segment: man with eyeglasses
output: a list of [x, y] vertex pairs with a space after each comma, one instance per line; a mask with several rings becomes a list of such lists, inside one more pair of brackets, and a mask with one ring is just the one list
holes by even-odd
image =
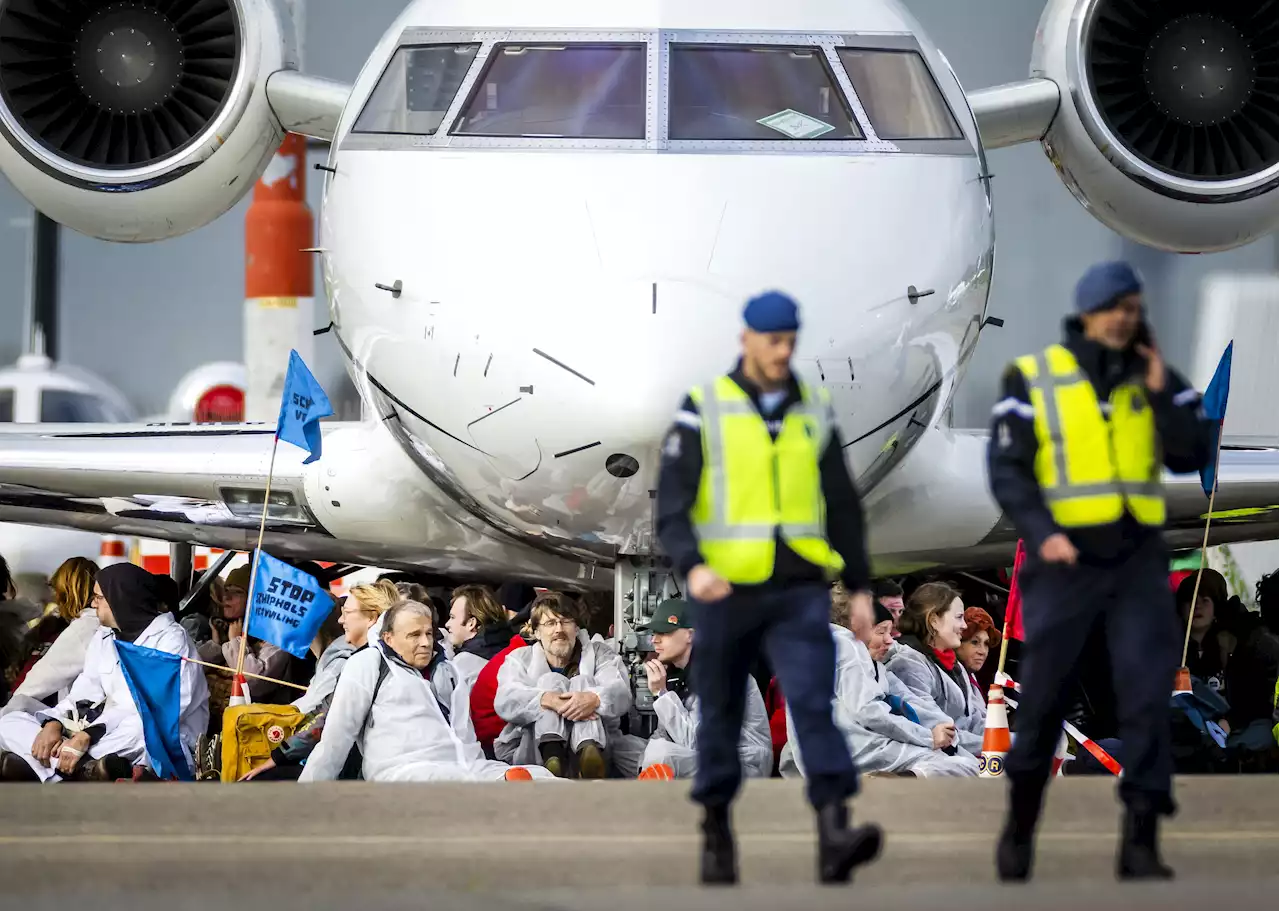
[[[530, 647], [511, 651], [499, 672], [494, 708], [507, 725], [494, 743], [495, 756], [514, 765], [541, 764], [559, 778], [601, 779], [607, 776], [609, 760], [620, 760], [616, 753], [631, 747], [620, 735], [620, 720], [631, 708], [631, 690], [626, 666], [618, 652], [605, 642], [588, 638], [579, 606], [561, 593], [549, 592], [538, 597], [529, 615], [534, 641]], [[639, 756], [626, 756], [623, 767], [634, 768]]]

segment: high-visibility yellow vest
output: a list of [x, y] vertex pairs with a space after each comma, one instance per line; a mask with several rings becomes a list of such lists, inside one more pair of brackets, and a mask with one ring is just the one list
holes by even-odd
[[801, 383], [801, 401], [787, 411], [776, 439], [771, 438], [768, 426], [745, 391], [727, 375], [706, 386], [693, 389], [689, 394], [700, 412], [703, 466], [698, 493], [690, 515], [698, 535], [701, 554], [707, 565], [730, 583], [753, 584], [765, 582], [773, 575], [777, 534], [799, 556], [822, 569], [833, 580], [845, 564], [826, 539], [826, 505], [821, 486], [819, 462], [832, 433], [829, 399], [824, 389], [813, 390]]
[[1144, 386], [1137, 382], [1126, 382], [1114, 388], [1105, 409], [1072, 353], [1062, 345], [1052, 345], [1041, 353], [1018, 358], [1015, 362], [1028, 384], [1038, 445], [1035, 461], [1036, 476], [1055, 522], [1064, 529], [1107, 524], [1119, 520], [1127, 510], [1142, 525], [1162, 526], [1166, 515], [1164, 495], [1160, 478], [1162, 457], [1153, 414]]

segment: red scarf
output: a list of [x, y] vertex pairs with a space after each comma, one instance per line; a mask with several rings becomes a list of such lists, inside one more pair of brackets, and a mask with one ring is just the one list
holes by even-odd
[[954, 669], [957, 660], [955, 650], [949, 649], [944, 651], [934, 648], [933, 652], [938, 661], [946, 670], [951, 671]]

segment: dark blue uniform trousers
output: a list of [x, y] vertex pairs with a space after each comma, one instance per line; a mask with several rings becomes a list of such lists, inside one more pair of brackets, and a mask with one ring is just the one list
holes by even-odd
[[806, 768], [809, 800], [816, 808], [842, 801], [858, 791], [858, 778], [845, 741], [833, 722], [832, 707], [835, 679], [835, 646], [830, 630], [830, 592], [822, 584], [803, 584], [791, 587], [736, 590], [723, 601], [696, 604], [693, 681], [700, 705], [701, 718], [697, 733], [698, 766], [692, 793], [693, 799], [707, 807], [728, 807], [739, 789], [742, 775], [739, 752], [748, 678], [761, 650], [765, 648], [789, 707]]
[[1006, 773], [1016, 783], [1038, 794], [1048, 779], [1065, 712], [1074, 691], [1076, 664], [1094, 623], [1101, 617], [1109, 650], [1113, 687], [1116, 694], [1123, 775], [1119, 787], [1121, 799], [1134, 811], [1163, 814], [1173, 813], [1170, 700], [1182, 644], [1172, 594], [1168, 583], [1167, 556], [1161, 539], [1154, 534], [1127, 559], [1115, 566], [1047, 564], [1030, 555], [1019, 576], [1023, 590], [1025, 639], [1019, 671], [1022, 694], [1014, 722], [1014, 742], [1006, 763]]

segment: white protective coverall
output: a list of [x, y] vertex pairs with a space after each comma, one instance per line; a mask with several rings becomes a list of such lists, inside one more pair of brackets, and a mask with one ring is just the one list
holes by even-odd
[[19, 710], [34, 713], [48, 710], [43, 699], [56, 695], [61, 699], [84, 669], [87, 650], [101, 626], [95, 610], [88, 607], [62, 631], [43, 656], [33, 665], [20, 686], [16, 688], [8, 704], [0, 709], [0, 717]]
[[[574, 753], [586, 742], [593, 742], [606, 751], [606, 758], [616, 762], [623, 768], [634, 768], [638, 762], [642, 741], [635, 745], [620, 737], [620, 720], [633, 704], [627, 667], [616, 650], [601, 639], [590, 639], [585, 631], [579, 629], [578, 640], [581, 651], [577, 673], [572, 679], [552, 671], [541, 643], [510, 652], [499, 671], [494, 707], [497, 714], [508, 723], [493, 745], [497, 758], [514, 763], [535, 764], [540, 763], [539, 744], [551, 740], [563, 740]], [[600, 700], [596, 720], [572, 722], [541, 706], [542, 693], [551, 692], [593, 692]]]
[[886, 657], [886, 667], [914, 694], [910, 701], [917, 711], [923, 706], [927, 712], [939, 711], [954, 721], [957, 731], [957, 743], [959, 747], [975, 755], [980, 755], [985, 724], [985, 701], [970, 683], [968, 671], [957, 661], [955, 675], [946, 673], [929, 657], [912, 645], [900, 640]]
[[[647, 742], [640, 765], [641, 770], [657, 763], [665, 763], [671, 767], [677, 778], [692, 778], [697, 772], [696, 736], [700, 715], [697, 696], [690, 692], [683, 700], [669, 689], [653, 701], [654, 708], [660, 726]], [[739, 750], [744, 776], [750, 778], [767, 778], [772, 770], [772, 742], [768, 716], [763, 698], [754, 679], [748, 676], [747, 692]]]
[[[977, 758], [961, 748], [954, 757], [932, 747], [932, 729], [936, 724], [951, 720], [932, 707], [920, 712], [912, 694], [886, 670], [872, 659], [866, 646], [848, 629], [833, 625], [831, 629], [836, 645], [836, 687], [832, 710], [835, 723], [844, 736], [855, 764], [863, 772], [913, 772], [917, 777], [977, 776]], [[788, 710], [788, 742], [780, 759], [780, 771], [786, 776], [803, 773], [803, 760], [792, 732], [792, 721]], [[894, 713], [884, 697], [886, 693], [904, 696], [921, 719], [921, 724]]]
[[[511, 766], [486, 759], [474, 732], [469, 711], [470, 687], [461, 683], [445, 687], [435, 685], [415, 669], [385, 654], [382, 643], [375, 641], [348, 659], [335, 690], [320, 743], [307, 761], [299, 781], [336, 780], [353, 745], [358, 746], [363, 757], [363, 777], [369, 781], [501, 781]], [[374, 692], [383, 663], [390, 668], [373, 702]], [[527, 769], [534, 778], [553, 778], [547, 770], [537, 767]], [[453, 678], [436, 672], [433, 681], [444, 677]], [[448, 706], [447, 719], [441, 703]]]
[[[117, 657], [114, 630], [100, 626], [86, 650], [84, 669], [72, 684], [68, 695], [53, 708], [36, 715], [20, 711], [0, 717], [0, 748], [18, 754], [30, 765], [43, 781], [58, 781], [62, 778], [53, 768], [42, 765], [31, 756], [31, 748], [45, 720], [74, 718], [77, 703], [105, 704], [101, 713], [92, 723], [105, 725], [106, 732], [89, 750], [88, 757], [96, 759], [109, 754], [115, 754], [138, 765], [149, 766], [142, 722]], [[189, 767], [194, 768], [193, 758], [198, 739], [208, 727], [208, 690], [203, 671], [197, 664], [183, 663], [180, 670], [180, 734]], [[195, 659], [197, 652], [187, 633], [169, 612], [155, 617], [132, 644]]]

